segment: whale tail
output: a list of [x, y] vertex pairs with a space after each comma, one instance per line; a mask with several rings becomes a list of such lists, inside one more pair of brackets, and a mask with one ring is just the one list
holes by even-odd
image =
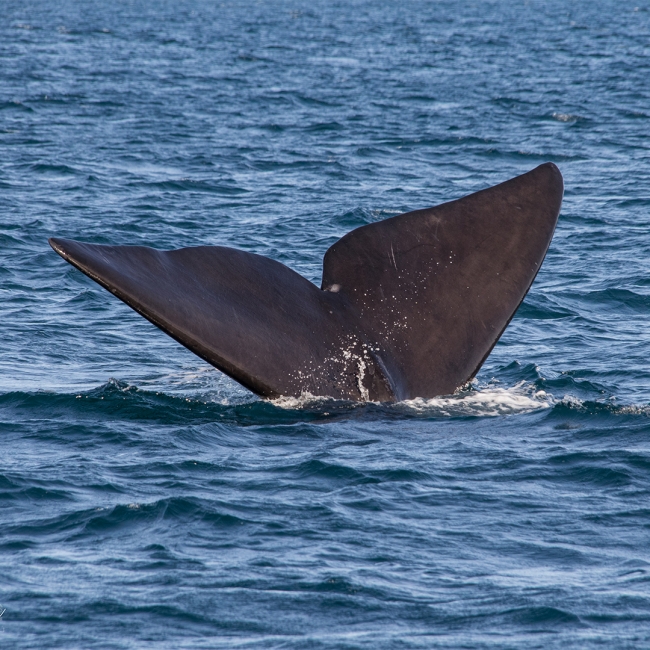
[[335, 243], [325, 254], [321, 290], [287, 267], [271, 259], [225, 247], [209, 246], [162, 251], [140, 246], [103, 246], [52, 237], [50, 244], [57, 253], [183, 345], [254, 392], [265, 397], [315, 395], [354, 400], [392, 401], [449, 394], [473, 378], [498, 340], [524, 298], [540, 268], [553, 235], [563, 195], [562, 176], [555, 165], [548, 163], [516, 178], [437, 207], [414, 211], [358, 228]]

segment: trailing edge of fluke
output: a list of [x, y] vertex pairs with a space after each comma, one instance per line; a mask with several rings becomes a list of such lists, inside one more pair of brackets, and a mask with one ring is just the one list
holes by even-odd
[[49, 243], [58, 254], [183, 345], [255, 393], [268, 398], [308, 394], [348, 400], [397, 401], [452, 393], [475, 376], [527, 293], [543, 261], [554, 232], [563, 196], [563, 179], [555, 164], [546, 163], [516, 178], [437, 207], [410, 212], [355, 229], [333, 245], [325, 254], [321, 289], [281, 263], [261, 256], [218, 245], [162, 251], [140, 246], [105, 246], [54, 238]]

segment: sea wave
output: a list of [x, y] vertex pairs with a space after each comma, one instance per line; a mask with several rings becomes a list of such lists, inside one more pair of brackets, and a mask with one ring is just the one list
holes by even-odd
[[625, 403], [604, 395], [601, 399], [589, 399], [588, 393], [602, 393], [594, 390], [588, 391], [581, 384], [564, 375], [556, 379], [524, 380], [508, 387], [492, 382], [482, 385], [472, 384], [451, 395], [428, 398], [417, 398], [390, 403], [348, 401], [304, 393], [298, 397], [286, 396], [273, 399], [263, 399], [239, 387], [232, 391], [218, 382], [205, 382], [205, 372], [179, 371], [168, 376], [135, 383], [112, 379], [101, 385], [86, 391], [13, 391], [0, 393], [0, 407], [7, 412], [37, 412], [41, 410], [51, 416], [74, 412], [80, 417], [92, 418], [109, 416], [125, 420], [156, 421], [163, 423], [226, 421], [233, 419], [241, 424], [247, 423], [324, 418], [353, 414], [358, 411], [379, 412], [387, 416], [448, 418], [513, 416], [551, 409], [555, 413], [572, 412], [576, 414], [628, 416], [650, 416], [650, 405], [641, 403]]

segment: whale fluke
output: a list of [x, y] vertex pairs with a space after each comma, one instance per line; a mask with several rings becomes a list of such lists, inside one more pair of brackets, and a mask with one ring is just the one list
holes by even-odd
[[554, 232], [563, 195], [563, 179], [555, 164], [546, 163], [516, 178], [437, 207], [411, 212], [355, 229], [333, 245], [325, 254], [321, 289], [277, 261], [218, 245], [162, 251], [140, 246], [105, 246], [54, 238], [49, 243], [57, 253], [183, 345], [254, 392], [264, 397], [312, 395], [351, 400], [394, 401], [452, 393], [475, 376], [527, 293], [543, 261]]

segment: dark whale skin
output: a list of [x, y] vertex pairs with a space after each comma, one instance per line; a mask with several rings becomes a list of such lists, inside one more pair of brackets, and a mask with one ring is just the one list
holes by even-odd
[[555, 229], [563, 196], [563, 178], [555, 165], [548, 162], [527, 173], [490, 188], [429, 209], [410, 212], [350, 231], [324, 254], [322, 289], [279, 262], [254, 254], [215, 245], [164, 251], [138, 246], [105, 246], [54, 238], [49, 243], [57, 253], [183, 345], [254, 392], [268, 398], [309, 394], [356, 401], [395, 401], [451, 394], [474, 377], [512, 318], [539, 271]]

